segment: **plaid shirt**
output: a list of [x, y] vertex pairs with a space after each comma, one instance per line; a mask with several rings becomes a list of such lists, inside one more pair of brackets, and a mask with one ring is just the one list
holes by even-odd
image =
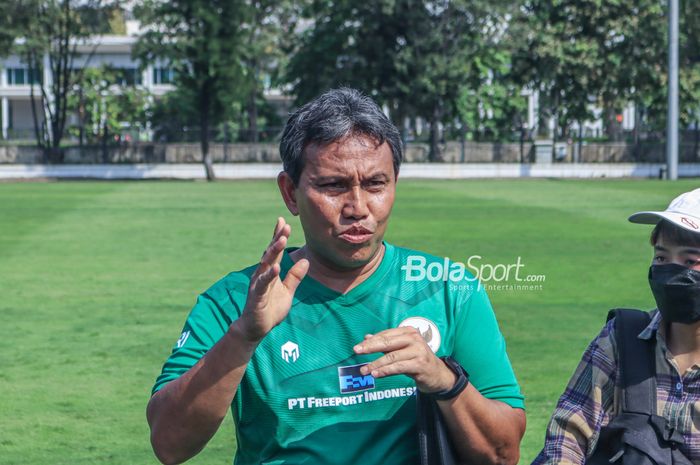
[[[620, 410], [621, 389], [618, 383], [620, 377], [617, 365], [617, 350], [614, 335], [614, 318], [602, 330], [589, 346], [557, 405], [547, 428], [544, 448], [531, 465], [560, 465], [583, 464], [594, 450], [601, 427], [605, 426]], [[655, 353], [657, 392], [657, 414], [665, 418], [684, 436], [685, 444], [679, 450], [695, 464], [700, 464], [700, 368], [697, 364], [690, 368], [681, 376], [672, 355], [667, 347], [660, 313], [654, 310], [650, 324], [637, 336], [645, 340], [656, 338]]]

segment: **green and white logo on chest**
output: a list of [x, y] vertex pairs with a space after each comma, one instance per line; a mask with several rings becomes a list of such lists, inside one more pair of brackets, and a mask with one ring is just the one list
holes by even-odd
[[400, 322], [399, 327], [413, 327], [417, 329], [432, 351], [435, 353], [439, 350], [441, 342], [441, 336], [437, 325], [432, 321], [423, 317], [410, 317]]

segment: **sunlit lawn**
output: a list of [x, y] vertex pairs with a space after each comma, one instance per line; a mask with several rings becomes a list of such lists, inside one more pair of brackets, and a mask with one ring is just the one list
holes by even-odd
[[[292, 244], [303, 242], [300, 226], [284, 209], [274, 182], [246, 181], [209, 184], [197, 182], [120, 182], [0, 183], [0, 423], [0, 464], [154, 464], [144, 412], [152, 384], [197, 294], [230, 270], [239, 269], [257, 260], [269, 237], [276, 217], [284, 214], [293, 224]], [[511, 264], [520, 256], [524, 274], [546, 275], [542, 291], [490, 292], [519, 380], [527, 397], [528, 429], [523, 445], [521, 463], [529, 463], [541, 445], [547, 418], [588, 341], [597, 333], [609, 308], [616, 306], [652, 307], [645, 277], [651, 252], [648, 242], [649, 227], [627, 224], [626, 217], [637, 209], [664, 208], [674, 195], [698, 186], [698, 180], [677, 182], [619, 180], [571, 181], [554, 180], [401, 181], [387, 240], [396, 244], [463, 261], [474, 255], [481, 255], [480, 263]], [[230, 464], [236, 445], [230, 417], [212, 442], [192, 463], [199, 464]]]

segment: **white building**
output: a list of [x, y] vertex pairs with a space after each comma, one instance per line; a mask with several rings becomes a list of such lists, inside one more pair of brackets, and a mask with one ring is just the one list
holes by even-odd
[[[142, 86], [156, 97], [160, 96], [175, 88], [172, 84], [173, 74], [172, 70], [158, 63], [150, 64], [141, 70], [138, 61], [132, 58], [132, 49], [138, 39], [136, 34], [119, 36], [115, 35], [96, 36], [90, 42], [79, 46], [78, 50], [82, 55], [82, 60], [75, 63], [74, 67], [84, 67], [88, 56], [94, 51], [87, 64], [90, 68], [108, 65], [120, 71], [121, 84]], [[30, 95], [30, 79], [38, 80], [39, 76], [31, 76], [27, 64], [23, 62], [19, 56], [12, 55], [4, 59], [0, 59], [0, 71], [1, 133], [2, 139], [34, 139], [34, 129]], [[50, 83], [52, 78], [48, 63], [48, 58], [45, 58], [43, 82]], [[35, 85], [35, 96], [41, 95], [39, 88]], [[36, 115], [42, 115], [39, 110]]]

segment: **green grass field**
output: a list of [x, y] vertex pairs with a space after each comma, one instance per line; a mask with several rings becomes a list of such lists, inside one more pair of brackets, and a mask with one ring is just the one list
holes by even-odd
[[[286, 212], [273, 182], [246, 181], [209, 184], [196, 182], [108, 182], [0, 183], [0, 464], [156, 464], [150, 448], [144, 410], [151, 387], [198, 293], [229, 271], [256, 262], [267, 243], [276, 217], [282, 214], [293, 223], [292, 244], [304, 241], [298, 222]], [[478, 254], [484, 263], [512, 263], [520, 256], [524, 273], [546, 275], [542, 291], [490, 291], [518, 378], [527, 397], [528, 429], [522, 447], [522, 464], [529, 464], [541, 446], [546, 420], [588, 341], [597, 333], [609, 308], [622, 305], [649, 308], [654, 304], [645, 279], [652, 252], [648, 244], [649, 227], [627, 224], [626, 216], [640, 209], [664, 208], [673, 196], [698, 186], [698, 180], [673, 183], [657, 181], [484, 180], [476, 181], [402, 181], [387, 237], [388, 241], [461, 261]], [[191, 464], [229, 464], [236, 444], [230, 417], [208, 447]]]

